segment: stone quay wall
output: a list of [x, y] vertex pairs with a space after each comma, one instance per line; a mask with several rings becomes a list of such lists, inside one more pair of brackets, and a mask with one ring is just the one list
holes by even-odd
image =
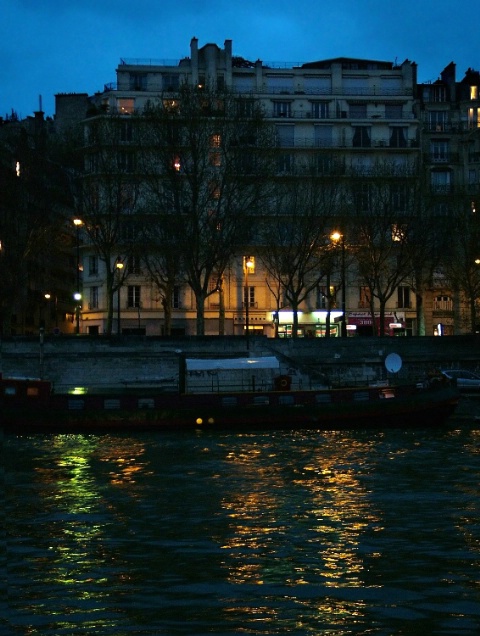
[[178, 387], [180, 356], [191, 357], [277, 356], [280, 361], [280, 374], [292, 375], [292, 386], [358, 384], [383, 380], [388, 376], [384, 363], [388, 354], [395, 353], [402, 358], [402, 367], [397, 375], [399, 380], [417, 378], [435, 369], [460, 367], [474, 370], [480, 367], [480, 336], [397, 338], [270, 339], [265, 337], [250, 337], [249, 342], [243, 337], [171, 337], [121, 336], [110, 337], [74, 336], [50, 336], [40, 337], [14, 337], [3, 339], [0, 348], [0, 370], [4, 376], [40, 377], [50, 380], [58, 391], [79, 387], [112, 387], [154, 384], [169, 388]]

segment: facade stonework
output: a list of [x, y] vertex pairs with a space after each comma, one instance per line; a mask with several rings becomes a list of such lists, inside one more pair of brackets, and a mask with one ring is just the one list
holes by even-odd
[[[401, 63], [366, 59], [338, 58], [290, 64], [251, 61], [234, 54], [232, 40], [225, 40], [223, 47], [211, 43], [201, 46], [193, 37], [188, 55], [175, 61], [122, 59], [116, 70], [116, 81], [90, 97], [86, 94], [57, 94], [55, 120], [49, 124], [60, 136], [75, 128], [75, 138], [80, 140], [83, 167], [79, 168], [84, 183], [93, 182], [100, 174], [94, 141], [94, 125], [114, 116], [122, 126], [117, 148], [119, 165], [131, 183], [141, 184], [144, 177], [132, 158], [134, 147], [133, 123], [152, 107], [174, 107], [182, 85], [230, 92], [238, 100], [247, 116], [259, 107], [273, 132], [277, 182], [307, 179], [313, 170], [318, 177], [336, 179], [344, 185], [355, 182], [364, 206], [368, 205], [368, 182], [378, 176], [379, 165], [392, 171], [385, 179], [415, 175], [422, 181], [422, 206], [433, 218], [446, 219], [462, 210], [468, 222], [477, 215], [480, 184], [480, 74], [469, 68], [461, 81], [457, 81], [455, 63], [448, 64], [435, 83], [417, 84], [417, 65], [407, 59]], [[329, 328], [331, 336], [377, 334], [381, 318], [386, 335], [457, 335], [477, 329], [471, 324], [480, 290], [470, 300], [458, 280], [453, 284], [440, 260], [420, 276], [421, 283], [408, 277], [400, 281], [373, 325], [369, 294], [355, 260], [358, 241], [345, 230], [343, 236], [344, 266], [341, 272], [339, 242], [335, 253], [338, 267], [301, 302], [298, 313], [298, 337], [323, 337]], [[166, 325], [164, 300], [141, 258], [123, 255], [121, 242], [113, 248], [107, 263], [95, 248], [84, 227], [71, 227], [71, 241], [75, 271], [65, 278], [81, 284], [82, 297], [78, 310], [77, 332], [92, 335], [108, 333], [108, 310], [113, 311], [113, 333], [157, 335], [196, 335], [197, 304], [193, 290], [185, 281], [170, 290], [171, 328]], [[272, 290], [273, 282], [254, 241], [238, 246], [223, 272], [221, 286], [214, 280], [205, 301], [205, 335], [246, 335], [247, 323], [250, 335], [292, 337], [294, 326], [293, 308], [286, 302], [280, 306]], [[393, 197], [396, 210], [406, 214], [408, 197], [399, 185]], [[107, 278], [111, 270], [118, 279], [112, 297], [107, 290]], [[56, 309], [45, 325], [48, 333], [59, 322]], [[39, 308], [31, 313], [32, 333], [44, 310]], [[75, 331], [75, 315], [62, 331]], [[427, 254], [427, 242], [418, 255], [419, 263]], [[81, 207], [71, 210], [71, 220], [81, 214]], [[252, 262], [251, 270], [245, 267], [247, 258]], [[340, 230], [332, 220], [331, 230]], [[480, 253], [474, 258], [480, 268]], [[424, 228], [429, 235], [433, 227]]]

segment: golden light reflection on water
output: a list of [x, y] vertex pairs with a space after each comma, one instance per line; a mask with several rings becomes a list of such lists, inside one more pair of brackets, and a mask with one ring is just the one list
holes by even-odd
[[[146, 450], [141, 442], [119, 438], [109, 443], [94, 436], [70, 435], [59, 435], [52, 438], [52, 463], [50, 467], [44, 462], [34, 469], [38, 480], [42, 485], [44, 512], [49, 527], [48, 546], [48, 557], [42, 557], [42, 585], [67, 589], [68, 593], [60, 613], [51, 612], [58, 629], [65, 629], [76, 622], [74, 615], [81, 613], [85, 616], [83, 624], [89, 624], [88, 615], [102, 610], [116, 585], [125, 585], [131, 577], [112, 550], [109, 529], [113, 523], [126, 526], [128, 519], [126, 512], [118, 509], [105, 496], [105, 483], [99, 478], [98, 471], [105, 464], [108, 479], [114, 488], [129, 488], [131, 497], [136, 498], [135, 481], [138, 476], [148, 474], [148, 463], [141, 460]], [[41, 605], [31, 604], [31, 613], [43, 614], [45, 610]], [[113, 620], [100, 621], [102, 627], [115, 624]], [[61, 614], [72, 615], [72, 620], [62, 621]], [[40, 566], [39, 557], [35, 558], [36, 568]], [[74, 605], [82, 601], [81, 611]], [[91, 624], [98, 630], [100, 623], [96, 622]]]
[[[35, 625], [30, 633], [112, 633], [164, 633], [152, 625], [172, 626], [171, 633], [207, 633], [291, 634], [402, 633], [404, 618], [426, 614], [429, 605], [434, 624], [442, 611], [447, 621], [463, 612], [474, 620], [477, 614], [464, 603], [453, 611], [452, 596], [474, 599], [478, 588], [472, 564], [478, 563], [478, 437], [457, 432], [451, 436], [411, 434], [376, 435], [303, 433], [224, 435], [203, 432], [194, 436], [57, 436], [11, 446], [24, 455], [18, 468], [12, 459], [8, 461], [10, 537], [11, 613], [22, 633], [29, 633], [28, 621]], [[462, 458], [449, 463], [453, 454]]]
[[[221, 502], [230, 520], [231, 535], [222, 547], [228, 556], [225, 561], [231, 583], [261, 584], [274, 581], [291, 586], [319, 583], [327, 588], [360, 587], [365, 585], [363, 574], [366, 566], [359, 548], [363, 534], [368, 529], [381, 530], [381, 522], [364, 485], [358, 480], [358, 465], [353, 469], [352, 464], [365, 448], [358, 448], [359, 443], [352, 440], [340, 444], [335, 438], [326, 443], [313, 455], [305, 456], [301, 464], [295, 456], [295, 469], [289, 462], [290, 457], [278, 454], [270, 447], [266, 449], [247, 442], [235, 452], [230, 452], [228, 458], [232, 469], [243, 475], [250, 487]], [[298, 535], [304, 538], [302, 544], [294, 544], [295, 526], [298, 526]], [[287, 535], [294, 537], [289, 549], [285, 552], [285, 539]], [[305, 553], [302, 559], [291, 558], [296, 551]], [[301, 568], [290, 566], [296, 562], [308, 563]], [[292, 483], [295, 488], [295, 497], [291, 499]], [[290, 498], [284, 498], [284, 491], [290, 492]], [[285, 518], [290, 519], [291, 524], [285, 525]]]

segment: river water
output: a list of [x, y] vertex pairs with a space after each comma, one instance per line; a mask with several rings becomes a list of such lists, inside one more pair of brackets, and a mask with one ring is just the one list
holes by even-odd
[[438, 431], [321, 432], [315, 431], [237, 433], [194, 431], [188, 433], [27, 436], [5, 436], [3, 446], [6, 540], [6, 594], [2, 594], [0, 631], [1, 635], [201, 635], [210, 634], [280, 635], [480, 634], [480, 423], [473, 421], [460, 421]]

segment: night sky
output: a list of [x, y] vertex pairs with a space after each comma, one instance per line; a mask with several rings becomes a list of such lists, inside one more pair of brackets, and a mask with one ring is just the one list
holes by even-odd
[[54, 97], [55, 93], [84, 92], [91, 94], [103, 90], [104, 84], [116, 81], [115, 70], [121, 58], [150, 58], [173, 61], [189, 55], [191, 37], [198, 37], [200, 48], [211, 41], [222, 47], [226, 38], [233, 40], [233, 53], [248, 59], [295, 64], [336, 57], [367, 58], [400, 63], [408, 59], [418, 64], [420, 82], [437, 79], [442, 69], [453, 60], [457, 65], [457, 80], [462, 79], [468, 66], [480, 71], [480, 4], [442, 0], [405, 0], [401, 2], [370, 0], [317, 1], [305, 0], [180, 0], [167, 2], [160, 0], [3, 0], [0, 22], [0, 116], [10, 113], [12, 108], [23, 118], [39, 109], [39, 94], [46, 115], [54, 115]]

